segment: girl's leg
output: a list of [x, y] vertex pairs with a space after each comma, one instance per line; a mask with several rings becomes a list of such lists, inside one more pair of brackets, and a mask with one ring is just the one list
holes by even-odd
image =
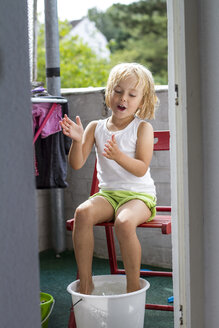
[[90, 199], [83, 203], [76, 209], [75, 214], [75, 221], [73, 231], [73, 242], [76, 260], [77, 263], [80, 281], [80, 288], [79, 292], [85, 294], [90, 294], [93, 288], [92, 277], [92, 262], [94, 245], [93, 226], [98, 223], [109, 221], [113, 218], [114, 214], [114, 209], [108, 201], [102, 197], [98, 196]]
[[140, 289], [139, 280], [140, 276], [141, 256], [141, 246], [136, 233], [136, 227], [150, 218], [151, 212], [142, 200], [137, 200], [132, 200], [126, 203], [119, 208], [116, 214], [115, 223], [115, 230], [118, 241], [119, 241], [121, 253], [126, 274], [127, 280], [127, 292], [132, 292]]

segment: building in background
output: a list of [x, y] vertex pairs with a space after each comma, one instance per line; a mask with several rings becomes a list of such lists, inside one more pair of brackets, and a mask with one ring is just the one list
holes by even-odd
[[70, 36], [77, 36], [85, 43], [95, 52], [98, 57], [109, 60], [110, 56], [110, 51], [108, 47], [108, 43], [106, 38], [96, 27], [95, 23], [91, 21], [86, 17], [81, 18], [83, 19], [71, 21], [72, 28], [70, 32]]

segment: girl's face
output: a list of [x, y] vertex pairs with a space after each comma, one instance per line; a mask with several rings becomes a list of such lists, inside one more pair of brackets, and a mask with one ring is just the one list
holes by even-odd
[[130, 116], [133, 117], [137, 110], [141, 105], [142, 103], [143, 93], [143, 89], [140, 85], [136, 89], [137, 81], [138, 83], [137, 79], [134, 75], [124, 80], [121, 80], [118, 85], [115, 86], [111, 95], [110, 100], [110, 107], [112, 111], [113, 115], [114, 115], [119, 118], [125, 118]]

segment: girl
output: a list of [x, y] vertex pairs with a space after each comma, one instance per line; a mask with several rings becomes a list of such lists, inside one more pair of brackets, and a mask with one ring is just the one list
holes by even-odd
[[69, 162], [73, 169], [79, 169], [84, 165], [93, 146], [95, 146], [97, 161], [97, 175], [99, 182], [99, 192], [80, 205], [75, 212], [75, 220], [73, 232], [73, 242], [80, 280], [80, 293], [89, 294], [93, 291], [92, 272], [92, 263], [94, 243], [93, 226], [98, 223], [115, 220], [115, 231], [120, 247], [127, 280], [127, 292], [132, 292], [140, 289], [139, 282], [141, 259], [141, 247], [136, 232], [136, 226], [148, 220], [152, 220], [155, 215], [156, 197], [154, 182], [150, 175], [149, 165], [153, 154], [153, 129], [150, 123], [143, 120], [154, 118], [155, 107], [158, 102], [155, 92], [153, 79], [149, 70], [137, 63], [124, 63], [115, 66], [110, 73], [106, 88], [106, 103], [112, 112], [109, 118], [89, 123], [84, 131], [82, 124], [78, 115], [76, 119], [76, 123], [69, 119], [66, 115], [60, 123], [64, 134], [72, 139], [72, 143], [69, 154]]

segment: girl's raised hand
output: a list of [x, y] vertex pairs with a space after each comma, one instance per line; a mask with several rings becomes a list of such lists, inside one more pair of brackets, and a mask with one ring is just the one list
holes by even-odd
[[83, 139], [82, 138], [84, 131], [81, 121], [79, 116], [76, 116], [76, 123], [74, 122], [65, 114], [64, 117], [60, 123], [62, 130], [65, 135], [69, 137], [73, 140], [77, 142], [79, 142]]
[[108, 143], [105, 144], [103, 156], [109, 159], [115, 160], [116, 161], [119, 157], [121, 152], [120, 151], [115, 138], [115, 135], [112, 135], [112, 138], [106, 142]]

